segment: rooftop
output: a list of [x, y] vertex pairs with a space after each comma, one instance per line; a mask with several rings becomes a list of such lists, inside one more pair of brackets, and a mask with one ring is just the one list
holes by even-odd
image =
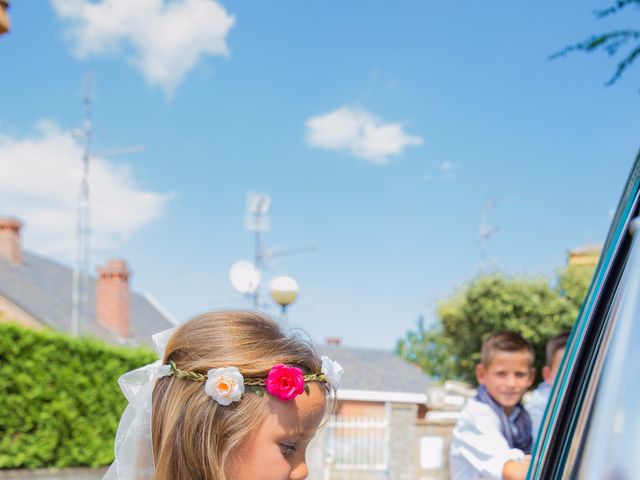
[[[69, 267], [50, 259], [22, 250], [22, 263], [17, 265], [0, 256], [0, 295], [37, 320], [58, 331], [69, 333], [72, 308], [72, 284], [73, 270]], [[176, 321], [165, 312], [151, 296], [131, 291], [131, 338], [125, 339], [96, 320], [95, 308], [96, 278], [92, 276], [89, 283], [89, 296], [88, 300], [90, 324], [84, 326], [84, 332], [109, 343], [151, 345], [151, 335], [157, 332], [175, 325]]]

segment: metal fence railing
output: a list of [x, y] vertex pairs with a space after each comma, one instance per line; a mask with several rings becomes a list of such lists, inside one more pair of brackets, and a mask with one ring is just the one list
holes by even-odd
[[387, 416], [369, 417], [335, 415], [329, 420], [326, 441], [326, 461], [328, 469], [345, 470], [358, 470], [387, 471], [389, 461], [389, 421]]

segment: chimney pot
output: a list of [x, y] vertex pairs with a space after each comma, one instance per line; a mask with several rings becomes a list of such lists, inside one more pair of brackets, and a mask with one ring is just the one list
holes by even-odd
[[98, 268], [99, 277], [98, 277], [96, 297], [96, 312], [98, 320], [122, 336], [128, 338], [131, 332], [131, 296], [128, 282], [130, 274], [125, 261], [120, 259], [111, 259], [103, 266]]
[[0, 256], [17, 265], [22, 263], [20, 240], [20, 231], [22, 226], [22, 222], [14, 218], [0, 218]]

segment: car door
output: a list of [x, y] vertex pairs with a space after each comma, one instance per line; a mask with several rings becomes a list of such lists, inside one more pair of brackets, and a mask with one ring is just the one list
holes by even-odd
[[591, 284], [581, 311], [572, 330], [561, 368], [554, 385], [533, 454], [527, 479], [625, 479], [640, 478], [640, 414], [636, 412], [640, 394], [640, 233], [634, 234], [640, 224], [633, 220], [639, 215], [640, 159], [638, 154], [624, 189]]

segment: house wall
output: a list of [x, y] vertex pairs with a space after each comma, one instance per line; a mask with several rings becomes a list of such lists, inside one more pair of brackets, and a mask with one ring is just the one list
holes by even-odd
[[[358, 422], [356, 412], [370, 412], [362, 416], [362, 423], [370, 422], [372, 418], [381, 417], [386, 418], [386, 435], [388, 446], [388, 461], [384, 469], [364, 468], [342, 468], [327, 460], [328, 446], [327, 439], [332, 433], [330, 428], [323, 428], [309, 450], [308, 461], [311, 474], [308, 480], [444, 480], [449, 478], [448, 452], [455, 420], [450, 418], [419, 418], [419, 405], [413, 404], [391, 403], [387, 404], [367, 402], [345, 401], [339, 414], [343, 421]], [[368, 441], [356, 445], [365, 445], [380, 438], [379, 433]], [[346, 429], [338, 434], [338, 439], [354, 431]], [[371, 435], [372, 430], [366, 428], [361, 431], [363, 436]], [[365, 453], [365, 458], [372, 456]], [[379, 413], [371, 414], [380, 409]]]
[[[343, 400], [338, 403], [335, 414], [358, 417], [381, 417], [385, 415], [385, 403], [383, 402], [357, 401], [349, 400]], [[420, 403], [417, 407], [417, 411], [416, 415], [417, 419], [424, 419], [427, 412], [427, 407]]]
[[336, 411], [337, 414], [346, 416], [361, 417], [381, 417], [385, 415], [385, 406], [384, 402], [352, 401], [354, 400], [343, 400], [338, 403]]
[[4, 297], [0, 295], [0, 321], [6, 322], [13, 321], [25, 327], [37, 329], [41, 329], [44, 328], [43, 324]]

